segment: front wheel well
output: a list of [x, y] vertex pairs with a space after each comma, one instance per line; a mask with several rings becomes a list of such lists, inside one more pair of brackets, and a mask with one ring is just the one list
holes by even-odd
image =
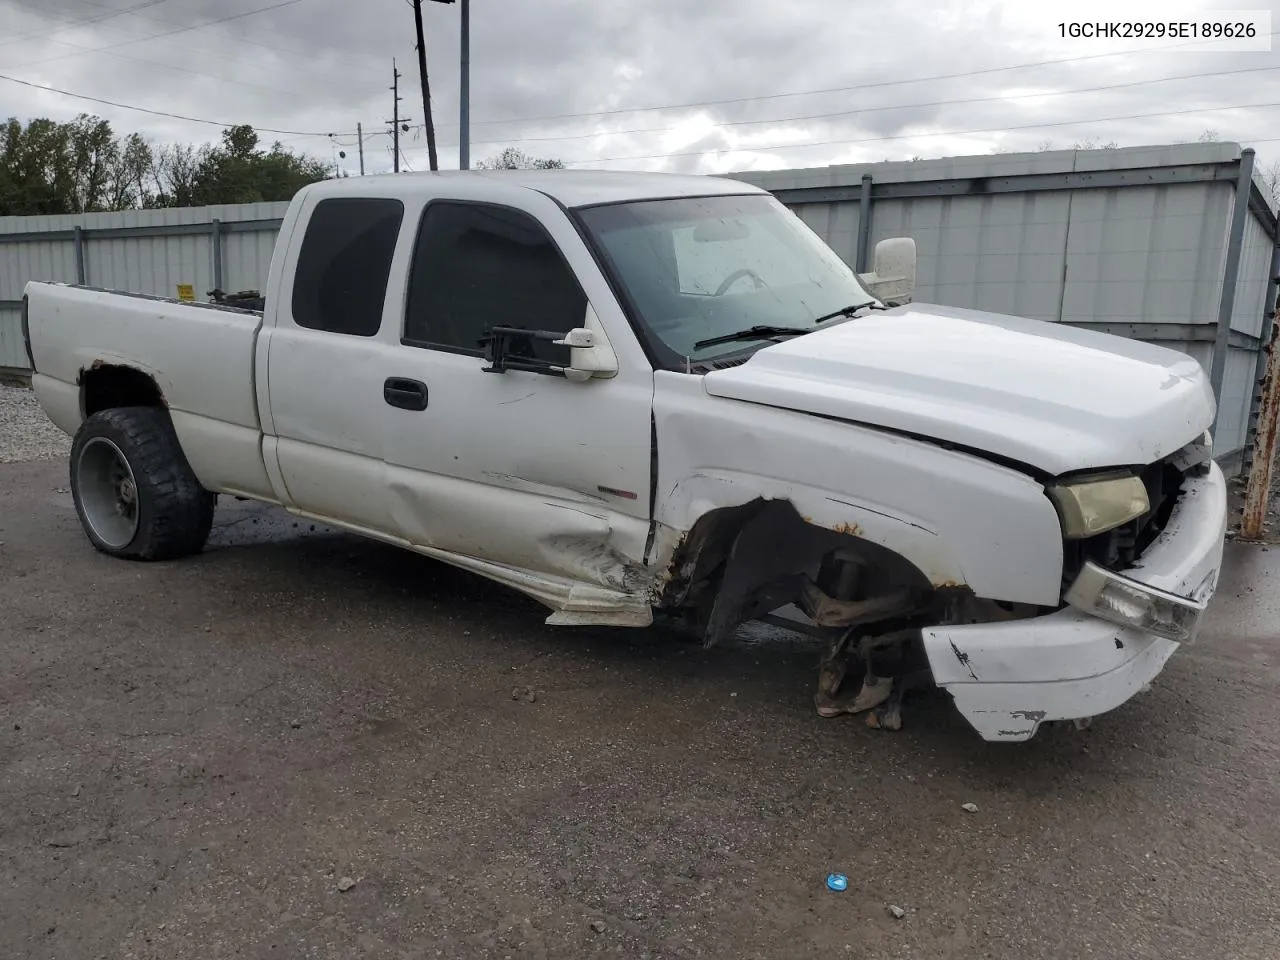
[[124, 407], [138, 407], [165, 408], [166, 404], [160, 387], [152, 376], [136, 368], [123, 365], [95, 363], [92, 367], [82, 371], [80, 379], [81, 409], [82, 417], [87, 418], [103, 410]]
[[806, 581], [834, 599], [863, 600], [908, 591], [926, 607], [935, 590], [928, 577], [908, 559], [847, 529], [829, 529], [806, 520], [789, 500], [755, 500], [742, 505], [709, 511], [697, 520], [677, 549], [659, 606], [693, 611], [706, 645], [720, 641], [739, 624], [793, 601]]

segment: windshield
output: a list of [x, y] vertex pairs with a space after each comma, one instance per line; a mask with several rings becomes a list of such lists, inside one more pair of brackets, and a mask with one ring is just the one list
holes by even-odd
[[850, 268], [795, 215], [771, 195], [684, 198], [622, 203], [588, 208], [577, 213], [635, 308], [651, 351], [663, 367], [682, 368], [685, 363], [767, 346], [768, 338], [694, 346], [698, 343], [764, 325], [811, 331], [817, 318], [874, 300]]

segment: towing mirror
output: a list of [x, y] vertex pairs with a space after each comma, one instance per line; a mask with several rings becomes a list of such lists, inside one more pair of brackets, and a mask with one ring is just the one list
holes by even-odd
[[900, 237], [881, 241], [876, 245], [874, 253], [874, 273], [859, 274], [859, 278], [868, 288], [870, 293], [890, 306], [911, 302], [916, 280], [916, 246], [913, 238]]
[[[494, 326], [481, 341], [489, 366], [483, 368], [484, 372], [504, 373], [511, 369], [563, 377], [573, 382], [585, 382], [594, 378], [610, 378], [618, 373], [618, 364], [616, 356], [605, 336], [593, 309], [588, 306], [585, 326], [572, 329], [564, 333], [505, 326]], [[542, 340], [567, 348], [571, 357], [566, 367], [525, 355], [511, 353], [509, 348], [513, 341]]]
[[573, 328], [560, 339], [556, 343], [570, 348], [571, 359], [569, 367], [565, 369], [565, 377], [574, 382], [582, 382], [594, 378], [610, 378], [618, 373], [617, 359], [608, 343], [597, 330], [587, 327]]

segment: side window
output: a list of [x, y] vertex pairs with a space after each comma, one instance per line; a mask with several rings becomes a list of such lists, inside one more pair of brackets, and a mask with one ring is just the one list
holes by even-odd
[[[529, 215], [507, 208], [475, 203], [431, 202], [426, 208], [412, 264], [403, 339], [408, 344], [481, 354], [480, 339], [495, 325], [564, 332], [583, 324], [587, 301], [577, 281], [544, 228]], [[546, 341], [511, 339], [509, 351], [564, 365], [569, 362], [569, 350]]]
[[333, 198], [320, 201], [313, 210], [305, 232], [295, 272], [292, 302], [293, 316], [298, 326], [335, 333], [369, 337], [378, 333], [395, 246], [403, 216], [403, 206], [399, 200], [367, 198]]

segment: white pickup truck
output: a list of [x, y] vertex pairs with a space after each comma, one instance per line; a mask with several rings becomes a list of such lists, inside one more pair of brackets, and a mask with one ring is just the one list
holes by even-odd
[[263, 313], [55, 283], [27, 285], [23, 321], [37, 397], [51, 419], [74, 438], [69, 471], [75, 504], [92, 545], [116, 557], [158, 561], [198, 552], [206, 542], [217, 494], [261, 501], [472, 570], [542, 601], [550, 624], [644, 626], [669, 614], [713, 645], [748, 620], [781, 621], [827, 640], [815, 700], [822, 715], [866, 711], [870, 725], [897, 729], [902, 693], [922, 678], [947, 690], [961, 713], [986, 740], [1027, 740], [1044, 721], [1083, 721], [1119, 706], [1153, 680], [1179, 645], [1193, 641], [1218, 577], [1226, 523], [1225, 480], [1211, 453], [1212, 394], [1199, 363], [1182, 353], [1055, 324], [910, 302], [916, 251], [910, 239], [881, 242], [872, 274], [858, 275], [770, 194], [729, 179], [621, 173], [548, 171], [408, 175], [335, 180], [303, 188], [289, 208], [273, 254]]

